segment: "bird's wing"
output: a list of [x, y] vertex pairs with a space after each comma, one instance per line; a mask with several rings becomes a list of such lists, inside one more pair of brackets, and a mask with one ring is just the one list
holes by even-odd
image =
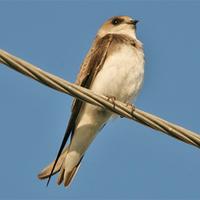
[[[109, 34], [101, 38], [96, 37], [91, 48], [86, 57], [82, 65], [79, 73], [77, 77], [76, 84], [86, 88], [90, 88], [92, 82], [98, 73], [101, 69], [108, 54], [108, 50], [110, 46], [113, 39], [113, 35]], [[50, 180], [50, 179], [54, 172], [54, 168], [55, 168], [59, 158], [67, 142], [70, 135], [71, 135], [71, 139], [72, 139], [74, 131], [76, 125], [76, 121], [79, 114], [81, 108], [84, 104], [83, 102], [77, 99], [74, 99], [72, 106], [72, 111], [64, 137], [53, 166], [51, 170], [47, 184], [47, 186]]]
[[[88, 53], [81, 67], [80, 71], [78, 75], [75, 83], [83, 87], [90, 88], [93, 81], [96, 76], [101, 69], [103, 65], [106, 58], [112, 54], [115, 50], [119, 49], [119, 44], [122, 43], [126, 43], [129, 45], [135, 46], [135, 41], [123, 35], [108, 34], [102, 38], [98, 38], [97, 36], [93, 43], [91, 48]], [[72, 139], [74, 131], [76, 124], [76, 120], [79, 114], [81, 108], [83, 107], [84, 103], [81, 101], [75, 98], [73, 101], [72, 106], [72, 111], [71, 115], [63, 140], [56, 158], [51, 164], [44, 168], [38, 176], [38, 178], [43, 179], [48, 178], [47, 186], [49, 182], [51, 177], [51, 176], [60, 171], [61, 167], [62, 164], [67, 153], [67, 146], [64, 150], [65, 143], [66, 144], [69, 137], [71, 134], [71, 139]]]

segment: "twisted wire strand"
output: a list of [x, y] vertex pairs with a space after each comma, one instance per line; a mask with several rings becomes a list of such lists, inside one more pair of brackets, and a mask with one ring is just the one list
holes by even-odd
[[7, 51], [0, 50], [0, 63], [1, 63], [29, 77], [51, 88], [79, 99], [86, 102], [109, 110], [123, 117], [133, 120], [151, 128], [164, 133], [175, 138], [184, 142], [200, 148], [200, 135], [175, 124], [171, 123], [152, 114], [143, 111], [137, 108], [133, 105], [131, 107], [119, 101], [115, 100], [114, 102], [110, 102], [108, 98], [104, 96], [95, 94], [90, 90], [79, 86], [69, 82], [61, 78], [49, 73], [44, 71], [37, 67], [21, 59], [6, 52]]

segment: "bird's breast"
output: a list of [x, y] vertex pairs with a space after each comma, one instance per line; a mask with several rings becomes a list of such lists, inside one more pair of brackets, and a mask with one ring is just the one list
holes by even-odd
[[102, 68], [97, 75], [92, 85], [91, 89], [97, 93], [107, 96], [114, 96], [119, 100], [124, 102], [128, 102], [132, 100], [137, 94], [141, 87], [143, 81], [144, 71], [144, 58], [143, 51], [135, 48], [130, 45], [120, 45], [120, 47], [110, 55], [107, 57]]

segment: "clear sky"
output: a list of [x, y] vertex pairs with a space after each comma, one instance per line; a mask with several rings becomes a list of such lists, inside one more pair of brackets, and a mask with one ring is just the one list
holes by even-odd
[[[58, 187], [53, 177], [47, 189], [46, 182], [38, 181], [37, 176], [38, 172], [47, 164], [55, 158], [63, 136], [70, 113], [71, 97], [52, 90], [2, 65], [0, 71], [0, 198], [52, 198], [107, 199], [114, 198], [123, 199], [127, 198], [134, 199], [174, 199], [181, 198], [190, 199], [195, 198], [200, 199], [200, 151], [196, 148], [178, 141], [163, 134], [126, 119], [118, 119], [109, 124], [103, 129], [89, 149], [82, 163], [80, 170], [70, 188]], [[146, 61], [144, 86], [136, 102], [138, 107], [173, 122], [200, 133], [200, 94], [199, 90], [200, 80], [200, 2], [184, 1], [125, 1], [29, 1], [0, 1], [0, 48], [5, 50], [69, 81], [74, 81], [80, 65], [100, 25], [108, 18], [115, 15], [128, 15], [140, 20], [137, 31], [138, 38], [144, 43]]]

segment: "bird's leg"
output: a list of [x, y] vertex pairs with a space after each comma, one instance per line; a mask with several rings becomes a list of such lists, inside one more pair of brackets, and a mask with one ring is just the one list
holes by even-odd
[[110, 101], [113, 105], [113, 110], [115, 107], [115, 103], [116, 97], [112, 96], [107, 96], [107, 101]]
[[[126, 107], [130, 108], [131, 110], [131, 114], [133, 118], [135, 116], [133, 115], [135, 110], [135, 106], [130, 103], [126, 103]], [[119, 116], [122, 118], [123, 118], [123, 116]]]

